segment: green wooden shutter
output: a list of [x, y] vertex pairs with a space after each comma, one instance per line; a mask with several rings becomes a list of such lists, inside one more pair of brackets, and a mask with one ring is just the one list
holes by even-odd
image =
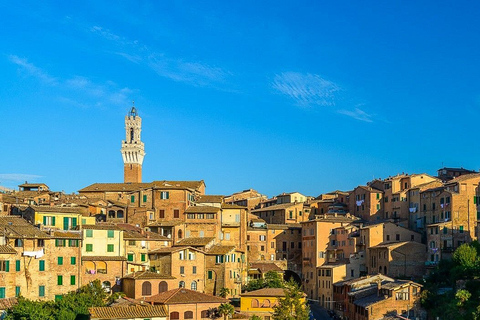
[[55, 226], [56, 225], [55, 221], [55, 217], [53, 215], [52, 220], [52, 226]]
[[15, 267], [16, 271], [20, 271], [21, 267], [21, 261], [20, 260], [16, 260], [16, 266], [15, 264], [16, 268]]
[[46, 222], [47, 218], [46, 216], [43, 216], [43, 225], [46, 225], [47, 221]]
[[474, 200], [474, 204], [477, 204], [477, 198], [475, 195], [473, 199]]
[[71, 285], [75, 285], [76, 284], [76, 280], [75, 275], [71, 275], [70, 279], [70, 283]]
[[45, 260], [40, 260], [39, 263], [39, 271], [44, 271], [45, 269]]
[[135, 201], [135, 197], [133, 194], [131, 197], [131, 203], [134, 203]]
[[69, 230], [69, 219], [68, 217], [64, 217], [63, 220], [63, 230]]
[[6, 288], [4, 287], [0, 287], [0, 298], [5, 298], [5, 296]]
[[9, 272], [9, 265], [10, 261], [6, 261], [6, 272]]
[[76, 263], [76, 257], [71, 257], [71, 265], [75, 265]]
[[77, 218], [72, 218], [72, 228], [75, 228], [77, 225]]

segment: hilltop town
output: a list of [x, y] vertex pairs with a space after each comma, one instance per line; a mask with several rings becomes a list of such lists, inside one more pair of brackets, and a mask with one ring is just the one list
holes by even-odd
[[436, 268], [441, 261], [450, 259], [457, 248], [478, 238], [480, 194], [480, 173], [462, 168], [440, 168], [435, 175], [424, 173], [403, 173], [373, 180], [346, 190], [309, 196], [289, 191], [270, 198], [251, 188], [227, 195], [208, 195], [205, 181], [142, 181], [142, 166], [146, 152], [141, 137], [141, 118], [134, 106], [125, 117], [125, 138], [120, 145], [124, 166], [124, 183], [95, 182], [71, 194], [51, 190], [45, 183], [23, 183], [16, 190], [0, 189], [0, 308], [6, 310], [15, 304], [18, 295], [30, 300], [53, 301], [98, 279], [107, 294], [124, 293], [111, 306], [90, 308], [90, 319], [204, 319], [210, 317], [210, 311], [226, 303], [235, 305], [234, 318], [247, 319], [255, 315], [267, 320], [275, 314], [273, 308], [284, 295], [283, 289], [273, 288], [245, 291], [247, 284], [273, 273], [298, 283], [308, 301], [330, 311], [330, 315], [345, 319], [425, 318], [425, 311], [420, 304], [423, 278]]

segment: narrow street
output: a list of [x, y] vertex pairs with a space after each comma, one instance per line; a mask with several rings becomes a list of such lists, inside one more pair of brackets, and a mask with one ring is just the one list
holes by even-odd
[[318, 303], [314, 302], [310, 302], [309, 304], [311, 312], [313, 315], [314, 319], [319, 320], [331, 320], [332, 318], [328, 315], [327, 310], [321, 307]]

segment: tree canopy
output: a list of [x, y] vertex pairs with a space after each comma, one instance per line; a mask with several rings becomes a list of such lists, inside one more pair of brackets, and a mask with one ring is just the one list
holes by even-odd
[[282, 277], [277, 272], [273, 271], [268, 271], [265, 275], [263, 279], [257, 279], [249, 281], [245, 287], [245, 291], [252, 291], [264, 288], [282, 288], [286, 285]]
[[279, 302], [274, 308], [273, 320], [309, 320], [309, 315], [310, 309], [306, 302], [305, 295], [298, 286], [292, 279], [286, 285], [284, 291], [286, 296], [280, 299], [279, 298]]

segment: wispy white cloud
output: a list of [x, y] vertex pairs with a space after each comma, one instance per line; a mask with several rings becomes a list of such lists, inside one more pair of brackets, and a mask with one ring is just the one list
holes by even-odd
[[197, 86], [207, 86], [215, 83], [219, 83], [224, 81], [227, 75], [221, 68], [209, 66], [209, 65], [196, 62], [190, 62], [179, 60], [166, 58], [162, 55], [155, 54], [150, 56], [148, 65], [159, 75], [179, 82], [185, 82]]
[[11, 55], [8, 60], [17, 65], [29, 75], [38, 79], [44, 83], [56, 87], [59, 92], [59, 96], [58, 100], [81, 108], [88, 107], [96, 107], [103, 106], [107, 104], [112, 104], [118, 106], [124, 106], [130, 103], [130, 96], [134, 91], [127, 87], [120, 87], [115, 83], [111, 81], [107, 81], [104, 83], [98, 83], [93, 81], [88, 78], [80, 76], [75, 76], [67, 79], [63, 79], [59, 77], [52, 77], [47, 72], [31, 63], [26, 58], [20, 58], [15, 55]]
[[10, 61], [18, 66], [29, 75], [35, 77], [48, 84], [54, 85], [57, 84], [57, 79], [51, 76], [40, 68], [37, 67], [26, 59], [25, 58], [21, 58], [15, 55], [10, 55], [9, 58]]
[[357, 107], [356, 107], [352, 110], [346, 110], [342, 109], [337, 111], [339, 113], [353, 118], [360, 121], [369, 122], [373, 122], [372, 115]]
[[14, 173], [3, 173], [5, 174], [0, 174], [0, 182], [4, 181], [15, 182], [22, 182], [30, 180], [35, 180], [43, 177], [39, 175], [30, 174]]
[[199, 61], [189, 61], [183, 58], [177, 58], [169, 56], [163, 52], [152, 50], [146, 45], [137, 40], [130, 40], [125, 37], [117, 35], [111, 31], [100, 26], [95, 26], [89, 29], [93, 33], [113, 43], [118, 47], [112, 52], [132, 62], [138, 64], [142, 63], [151, 69], [160, 76], [170, 79], [174, 81], [187, 83], [196, 86], [207, 86], [222, 90], [220, 84], [224, 83], [230, 74], [221, 68]]
[[306, 74], [295, 72], [287, 72], [275, 75], [272, 85], [272, 87], [281, 93], [287, 95], [295, 101], [297, 105], [306, 107], [315, 105], [320, 106], [330, 106], [335, 105], [335, 94], [340, 91], [340, 87], [335, 83], [315, 74]]

